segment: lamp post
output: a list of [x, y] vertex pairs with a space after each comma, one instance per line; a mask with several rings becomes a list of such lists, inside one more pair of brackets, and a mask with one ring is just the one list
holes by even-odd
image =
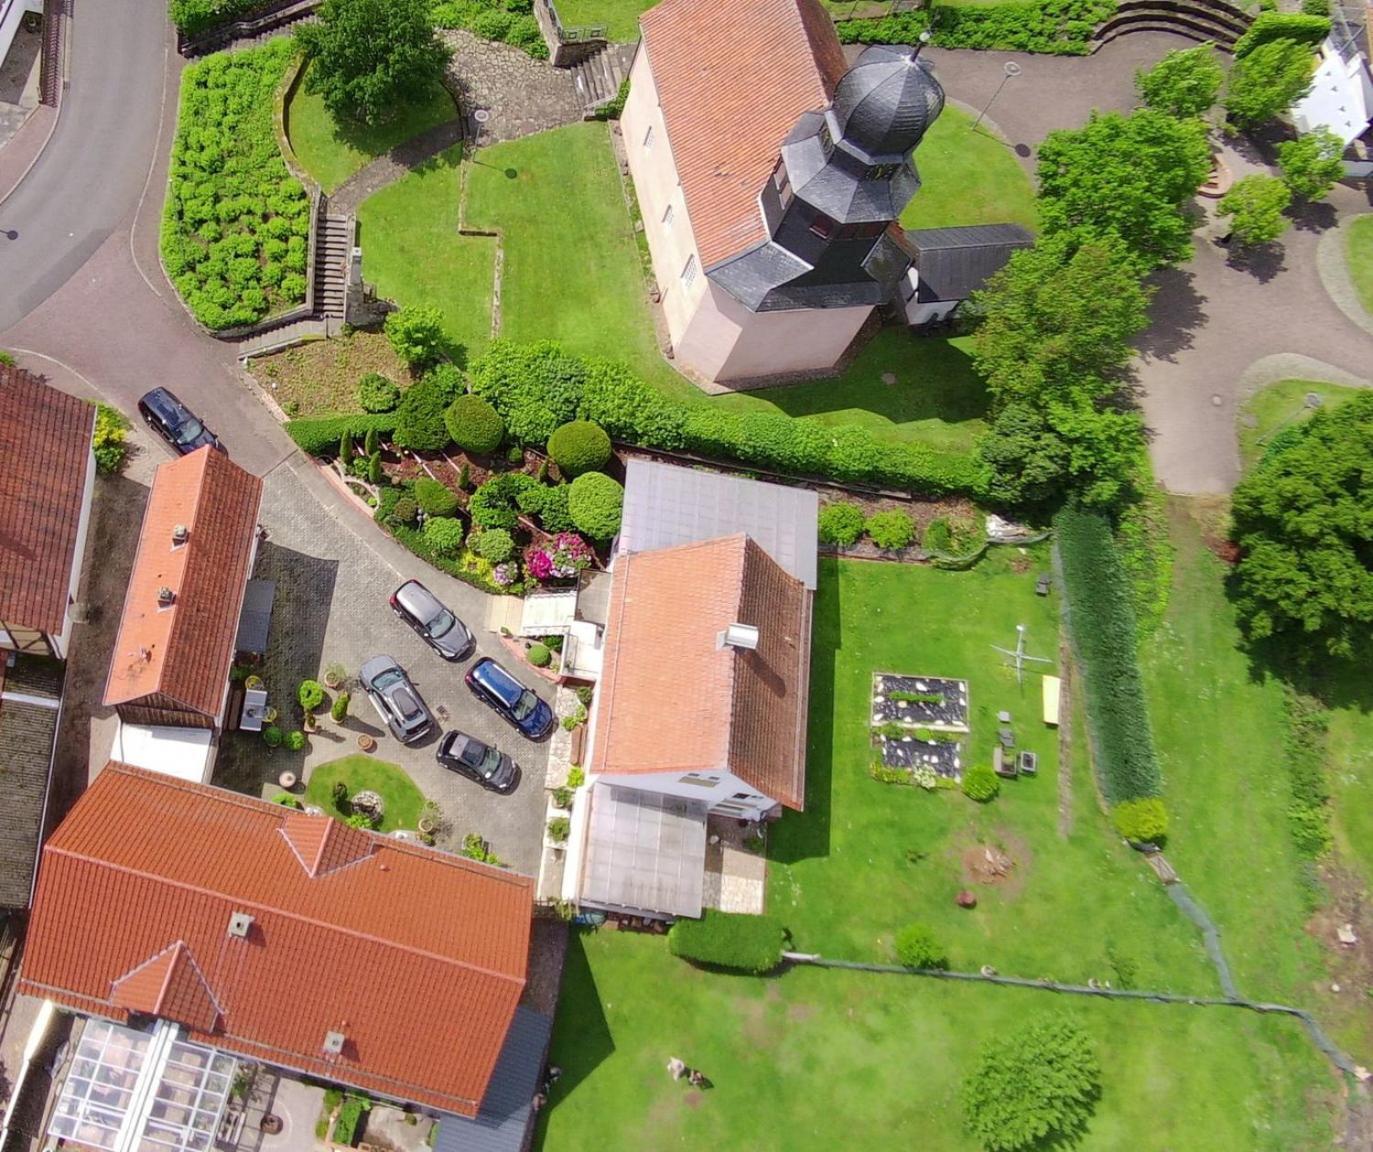
[[1003, 66], [1003, 78], [995, 91], [979, 113], [970, 130], [976, 130], [987, 111], [1010, 79], [1021, 74], [1021, 65], [1013, 61], [1007, 61]]

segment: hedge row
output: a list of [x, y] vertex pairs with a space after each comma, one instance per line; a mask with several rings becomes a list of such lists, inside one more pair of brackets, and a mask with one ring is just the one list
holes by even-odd
[[708, 908], [700, 920], [678, 920], [669, 931], [668, 941], [671, 954], [694, 962], [756, 974], [770, 972], [780, 964], [786, 931], [775, 918], [765, 915], [731, 914]]
[[815, 477], [860, 484], [898, 488], [925, 495], [981, 494], [986, 474], [972, 455], [936, 450], [920, 444], [884, 441], [858, 425], [830, 426], [771, 412], [735, 412], [704, 402], [681, 403], [665, 397], [621, 364], [571, 355], [554, 343], [514, 344], [498, 340], [470, 369], [472, 389], [497, 407], [512, 439], [528, 444], [544, 444], [558, 426], [576, 418], [595, 421], [615, 440], [664, 451], [684, 451], [801, 477]]
[[370, 430], [380, 435], [388, 435], [394, 431], [397, 419], [396, 412], [369, 414], [347, 414], [291, 420], [284, 425], [286, 431], [302, 451], [311, 456], [333, 454], [343, 436], [350, 435], [356, 440], [362, 440]]
[[1087, 711], [1094, 735], [1101, 786], [1110, 804], [1159, 795], [1162, 786], [1150, 730], [1145, 695], [1137, 658], [1137, 633], [1130, 586], [1115, 548], [1110, 525], [1104, 517], [1070, 506], [1059, 513], [1054, 522], [1068, 605], [1069, 629], [1077, 656], [1085, 671]]
[[437, 27], [465, 29], [484, 39], [508, 43], [523, 50], [536, 59], [548, 58], [548, 48], [536, 19], [532, 14], [532, 0], [440, 0], [432, 11]]
[[1247, 55], [1261, 45], [1280, 39], [1293, 40], [1316, 47], [1330, 34], [1331, 22], [1330, 17], [1300, 13], [1284, 13], [1270, 11], [1259, 13], [1249, 28], [1236, 42], [1233, 54], [1237, 59]]
[[169, 8], [172, 21], [184, 37], [195, 37], [213, 28], [247, 18], [258, 10], [266, 7], [269, 0], [170, 0]]
[[979, 6], [961, 5], [934, 5], [931, 9], [898, 14], [877, 19], [844, 20], [836, 24], [840, 40], [845, 43], [915, 44], [922, 31], [930, 30], [933, 44], [942, 48], [1017, 51], [1062, 55], [1087, 55], [1091, 49], [1091, 39], [1095, 29], [1115, 12], [1117, 0], [1031, 0], [1027, 2]]
[[1285, 691], [1286, 734], [1284, 754], [1288, 770], [1291, 793], [1288, 815], [1291, 833], [1298, 851], [1307, 858], [1316, 859], [1329, 850], [1333, 841], [1328, 805], [1330, 795], [1326, 772], [1328, 740], [1328, 714], [1319, 701], [1288, 687]]

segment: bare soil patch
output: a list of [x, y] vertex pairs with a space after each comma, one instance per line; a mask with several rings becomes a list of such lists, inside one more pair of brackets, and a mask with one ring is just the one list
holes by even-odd
[[1373, 1050], [1373, 1012], [1368, 1008], [1373, 992], [1373, 904], [1356, 875], [1342, 867], [1322, 868], [1321, 878], [1329, 897], [1326, 903], [1306, 924], [1307, 931], [1319, 941], [1325, 954], [1329, 980], [1321, 989], [1321, 1000], [1328, 1010], [1338, 1004], [1329, 1023], [1341, 1034], [1340, 1039], [1353, 1050], [1356, 1059]]
[[998, 888], [1008, 896], [1018, 896], [1024, 888], [1033, 859], [1033, 851], [1024, 838], [1005, 827], [997, 827], [991, 834], [978, 836], [958, 851], [965, 884]]

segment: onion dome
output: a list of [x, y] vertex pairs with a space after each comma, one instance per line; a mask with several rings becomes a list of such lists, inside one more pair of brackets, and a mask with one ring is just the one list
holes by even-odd
[[834, 94], [832, 109], [844, 139], [873, 157], [910, 154], [942, 110], [946, 99], [929, 63], [918, 58], [919, 48], [875, 45], [865, 49], [848, 72], [840, 79]]

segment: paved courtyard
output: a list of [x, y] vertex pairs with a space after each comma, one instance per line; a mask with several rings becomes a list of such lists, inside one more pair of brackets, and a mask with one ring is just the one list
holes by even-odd
[[[504, 862], [529, 875], [537, 875], [545, 812], [544, 778], [549, 745], [531, 743], [470, 693], [462, 678], [471, 661], [456, 665], [445, 662], [392, 614], [386, 599], [406, 578], [419, 578], [468, 624], [478, 639], [478, 655], [492, 655], [520, 676], [520, 669], [486, 625], [492, 598], [428, 567], [376, 531], [355, 508], [342, 503], [312, 465], [295, 458], [266, 477], [261, 521], [269, 535], [260, 549], [255, 577], [278, 581], [269, 648], [262, 675], [285, 730], [300, 726], [291, 716], [297, 685], [337, 661], [354, 677], [364, 660], [379, 653], [394, 656], [407, 670], [444, 731], [458, 728], [499, 747], [519, 763], [524, 777], [513, 795], [499, 796], [436, 764], [437, 735], [404, 747], [387, 732], [364, 694], [354, 686], [349, 718], [342, 727], [322, 713], [307, 752], [272, 751], [254, 734], [226, 734], [216, 767], [215, 782], [257, 795], [287, 769], [306, 779], [315, 765], [358, 751], [357, 736], [368, 733], [379, 741], [374, 757], [399, 764], [443, 811], [451, 829], [439, 843], [459, 848], [465, 833], [478, 832]], [[522, 679], [551, 702], [552, 688], [528, 672]]]

